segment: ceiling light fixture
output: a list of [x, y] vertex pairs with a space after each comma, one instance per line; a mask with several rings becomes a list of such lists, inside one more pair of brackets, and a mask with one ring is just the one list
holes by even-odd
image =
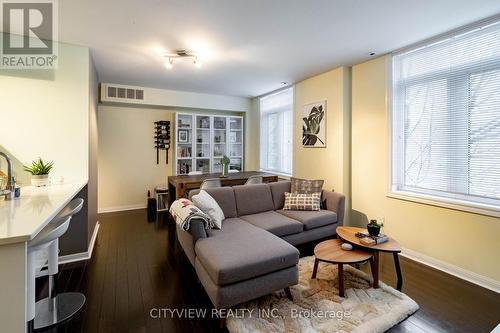
[[173, 66], [174, 61], [181, 60], [188, 60], [192, 61], [194, 65], [198, 68], [202, 66], [202, 63], [199, 58], [197, 54], [191, 51], [183, 50], [178, 50], [173, 53], [170, 53], [164, 54], [165, 62], [165, 66], [170, 70]]

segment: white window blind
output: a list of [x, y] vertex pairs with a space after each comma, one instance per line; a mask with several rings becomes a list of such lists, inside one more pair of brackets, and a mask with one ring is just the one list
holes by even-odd
[[495, 209], [500, 209], [500, 23], [492, 24], [421, 47], [393, 55], [393, 91], [392, 104], [393, 134], [392, 138], [393, 160], [392, 190], [425, 195], [459, 202], [491, 206]]
[[289, 88], [260, 98], [260, 170], [276, 172], [286, 175], [292, 175], [292, 157], [293, 145], [292, 141], [293, 123], [293, 88]]

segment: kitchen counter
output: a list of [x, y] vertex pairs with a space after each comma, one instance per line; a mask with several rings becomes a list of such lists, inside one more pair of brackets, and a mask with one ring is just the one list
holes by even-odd
[[40, 188], [29, 186], [21, 188], [21, 197], [13, 200], [0, 199], [0, 322], [2, 326], [0, 331], [16, 333], [26, 332], [27, 272], [27, 247], [28, 241], [34, 238], [79, 192], [87, 184], [82, 182], [73, 184], [55, 185]]
[[54, 185], [43, 187], [26, 186], [21, 188], [21, 196], [13, 200], [8, 200], [0, 199], [0, 245], [12, 243], [29, 241], [35, 237], [41, 229], [47, 225], [73, 198], [85, 185], [85, 182], [59, 185]]

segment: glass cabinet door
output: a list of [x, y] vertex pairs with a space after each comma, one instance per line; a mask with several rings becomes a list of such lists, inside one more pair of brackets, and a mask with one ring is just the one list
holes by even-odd
[[214, 116], [213, 121], [213, 145], [214, 143], [213, 152], [213, 156], [214, 160], [222, 158], [225, 155], [227, 155], [227, 117], [222, 117]]
[[196, 125], [195, 160], [196, 160], [195, 167], [195, 171], [200, 171], [203, 173], [210, 173], [211, 143], [211, 117], [203, 115], [196, 115]]
[[230, 159], [230, 169], [235, 170], [242, 171], [243, 151], [243, 119], [239, 117], [229, 117], [228, 144], [228, 156]]
[[192, 164], [193, 153], [192, 149], [193, 133], [193, 115], [179, 114], [177, 118], [176, 130], [175, 137], [177, 145], [177, 149], [176, 153], [177, 157], [177, 174], [187, 174], [191, 171], [193, 171]]

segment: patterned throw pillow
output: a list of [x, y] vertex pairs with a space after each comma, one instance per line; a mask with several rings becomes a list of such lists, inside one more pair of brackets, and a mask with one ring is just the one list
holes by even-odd
[[291, 193], [303, 193], [307, 194], [314, 193], [321, 193], [324, 182], [324, 180], [310, 180], [291, 177]]
[[320, 209], [321, 193], [308, 193], [310, 194], [302, 193], [293, 193], [285, 192], [285, 201], [284, 205], [283, 210], [291, 210], [314, 211], [319, 211]]

